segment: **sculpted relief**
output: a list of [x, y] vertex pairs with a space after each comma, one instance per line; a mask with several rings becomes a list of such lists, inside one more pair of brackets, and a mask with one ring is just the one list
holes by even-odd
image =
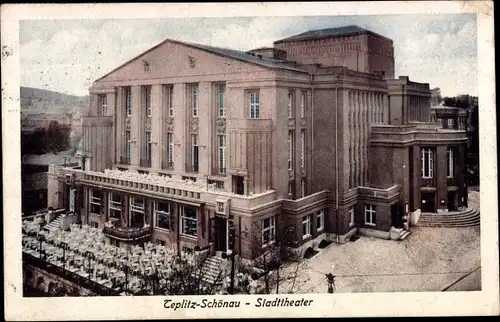
[[171, 117], [167, 117], [165, 123], [166, 131], [169, 132], [173, 132], [174, 128], [174, 119]]
[[196, 134], [198, 133], [199, 125], [199, 119], [194, 117], [191, 117], [190, 120], [190, 129], [192, 134]]
[[216, 124], [217, 134], [225, 134], [226, 132], [226, 119], [224, 118], [219, 118], [218, 120], [217, 118]]

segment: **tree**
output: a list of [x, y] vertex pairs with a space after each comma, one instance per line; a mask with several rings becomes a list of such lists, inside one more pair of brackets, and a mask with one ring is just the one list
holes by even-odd
[[435, 87], [437, 88], [431, 89], [431, 101], [433, 106], [439, 105], [443, 100], [443, 99], [441, 95], [441, 91], [439, 87]]
[[264, 285], [264, 293], [268, 294], [275, 293], [293, 293], [298, 291], [298, 282], [306, 267], [306, 263], [303, 259], [302, 249], [297, 247], [295, 239], [293, 238], [298, 227], [290, 224], [276, 227], [274, 233], [268, 229], [262, 234], [263, 222], [257, 222], [252, 224], [252, 229], [244, 233], [246, 239], [251, 240], [252, 256], [255, 256], [254, 261], [255, 270], [251, 273], [253, 279], [261, 278]]

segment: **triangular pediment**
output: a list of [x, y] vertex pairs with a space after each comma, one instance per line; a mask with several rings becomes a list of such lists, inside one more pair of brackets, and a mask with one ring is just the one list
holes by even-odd
[[94, 82], [94, 85], [114, 81], [140, 80], [143, 79], [157, 79], [173, 77], [184, 77], [200, 75], [222, 74], [255, 72], [272, 70], [270, 68], [249, 62], [243, 61], [227, 56], [215, 53], [184, 43], [173, 40], [167, 40], [122, 65]]

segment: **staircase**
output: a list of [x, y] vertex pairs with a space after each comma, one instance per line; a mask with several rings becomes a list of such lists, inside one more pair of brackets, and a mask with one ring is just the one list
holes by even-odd
[[[227, 261], [217, 256], [212, 256], [207, 258], [203, 264], [201, 271], [201, 277], [203, 281], [211, 285], [213, 285], [217, 280], [217, 284], [221, 284], [226, 276], [226, 272], [225, 268], [227, 264]], [[198, 277], [200, 276], [200, 270], [194, 274]]]
[[471, 227], [480, 225], [480, 213], [478, 209], [470, 207], [462, 211], [443, 213], [422, 213], [417, 223], [417, 226], [432, 227]]
[[44, 226], [44, 229], [51, 231], [57, 230], [61, 229], [61, 225], [62, 217], [63, 216], [59, 215], [58, 216], [53, 219], [55, 220], [53, 220], [49, 223]]
[[392, 228], [391, 230], [391, 234], [395, 234], [391, 236], [391, 239], [399, 240], [403, 240], [407, 238], [411, 233], [411, 232], [402, 228]]

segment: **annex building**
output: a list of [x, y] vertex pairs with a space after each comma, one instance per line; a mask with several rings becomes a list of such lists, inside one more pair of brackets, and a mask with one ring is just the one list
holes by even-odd
[[323, 240], [342, 242], [355, 233], [394, 239], [404, 238], [422, 212], [441, 213], [459, 210], [467, 206], [464, 160], [467, 138], [465, 128], [436, 122], [436, 113], [431, 114], [430, 85], [411, 81], [406, 75], [395, 78], [393, 40], [353, 25], [347, 27], [310, 31], [275, 42], [273, 47], [244, 52], [168, 39], [95, 81], [90, 89], [91, 113], [83, 119], [82, 165], [76, 168], [53, 165], [49, 171], [49, 206], [71, 210], [76, 213], [76, 221], [102, 229], [112, 245], [140, 244], [147, 241], [173, 245], [182, 250], [205, 249], [213, 255], [224, 253], [233, 247], [242, 258], [253, 259], [261, 248], [271, 244], [286, 231], [296, 247], [316, 247]]

